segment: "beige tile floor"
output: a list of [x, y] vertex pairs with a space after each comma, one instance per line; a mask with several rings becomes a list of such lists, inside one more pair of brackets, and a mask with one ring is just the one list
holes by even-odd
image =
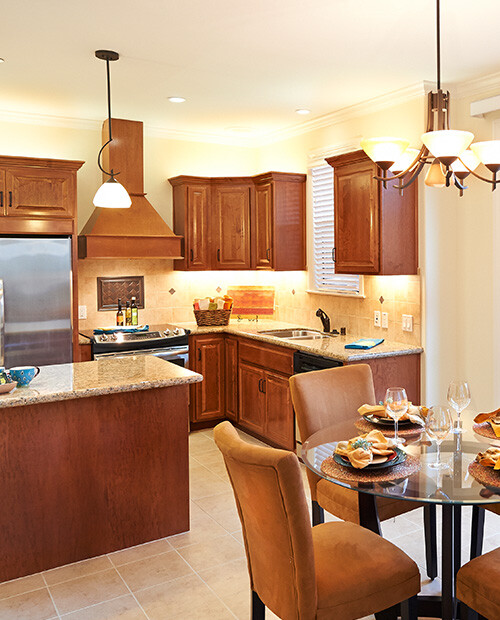
[[[240, 525], [222, 460], [213, 440], [211, 431], [200, 431], [190, 436], [191, 498], [191, 530], [185, 533], [5, 583], [0, 584], [0, 620], [47, 620], [52, 619], [77, 620], [177, 620], [223, 620], [237, 618], [243, 620], [249, 619], [249, 585]], [[383, 524], [384, 535], [414, 558], [421, 569], [425, 590], [435, 592], [441, 586], [438, 578], [433, 584], [426, 580], [421, 511], [417, 510]], [[500, 546], [500, 517], [487, 513], [485, 551]], [[464, 511], [464, 558], [467, 554], [470, 523], [470, 511]], [[270, 612], [266, 613], [267, 619], [277, 618]]]

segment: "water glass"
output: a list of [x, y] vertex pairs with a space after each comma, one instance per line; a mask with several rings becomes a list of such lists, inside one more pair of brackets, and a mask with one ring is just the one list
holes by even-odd
[[404, 440], [400, 440], [398, 436], [398, 423], [401, 418], [408, 410], [408, 398], [405, 389], [397, 387], [398, 388], [388, 388], [386, 392], [385, 401], [385, 406], [387, 414], [394, 420], [395, 428], [394, 443], [398, 446], [404, 445]]
[[435, 463], [429, 463], [429, 467], [439, 469], [447, 467], [447, 464], [441, 462], [441, 457], [440, 450], [441, 444], [452, 428], [452, 421], [450, 409], [447, 407], [441, 406], [437, 406], [430, 409], [426, 418], [426, 431], [430, 438], [436, 440], [437, 450], [437, 457]]
[[460, 418], [461, 412], [471, 403], [470, 390], [467, 381], [455, 380], [449, 384], [447, 395], [448, 404], [457, 412], [457, 422], [453, 430], [454, 433], [462, 433], [463, 431], [462, 424]]

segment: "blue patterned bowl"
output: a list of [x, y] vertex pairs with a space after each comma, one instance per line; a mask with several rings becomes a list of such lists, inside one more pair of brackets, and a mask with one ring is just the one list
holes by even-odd
[[38, 375], [40, 371], [39, 367], [33, 366], [25, 366], [21, 367], [10, 368], [10, 374], [12, 379], [17, 382], [17, 387], [24, 386], [28, 386], [33, 379]]

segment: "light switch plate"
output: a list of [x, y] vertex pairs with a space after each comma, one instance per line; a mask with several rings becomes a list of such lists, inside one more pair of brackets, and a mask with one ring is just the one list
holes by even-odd
[[379, 311], [374, 311], [374, 326], [379, 327], [381, 326], [381, 312]]
[[381, 324], [382, 328], [387, 329], [388, 329], [388, 312], [382, 312], [381, 317], [382, 317]]
[[403, 331], [412, 332], [413, 330], [413, 315], [407, 315], [403, 314], [402, 317], [402, 329]]
[[87, 319], [87, 306], [85, 305], [81, 305], [79, 306], [78, 307], [78, 315], [79, 319]]

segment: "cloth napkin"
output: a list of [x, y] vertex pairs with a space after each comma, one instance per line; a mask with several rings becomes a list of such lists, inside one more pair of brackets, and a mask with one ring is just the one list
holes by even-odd
[[494, 411], [489, 413], [483, 413], [479, 414], [474, 418], [474, 422], [478, 423], [482, 423], [486, 421], [488, 422], [495, 433], [496, 437], [500, 437], [500, 408]]
[[388, 456], [392, 454], [395, 445], [393, 440], [383, 435], [382, 431], [374, 430], [369, 433], [352, 438], [348, 441], [342, 441], [338, 443], [334, 453], [347, 457], [354, 468], [363, 469], [372, 462], [374, 456]]
[[[384, 405], [373, 405], [363, 404], [358, 410], [359, 414], [363, 416], [371, 414], [383, 418], [391, 419], [387, 413]], [[421, 426], [425, 426], [425, 422], [421, 415], [420, 408], [409, 403], [409, 409], [399, 420], [409, 420], [413, 423]]]
[[489, 467], [493, 467], [494, 470], [500, 470], [500, 448], [494, 447], [490, 447], [484, 452], [478, 454], [475, 460], [481, 464], [481, 465]]

